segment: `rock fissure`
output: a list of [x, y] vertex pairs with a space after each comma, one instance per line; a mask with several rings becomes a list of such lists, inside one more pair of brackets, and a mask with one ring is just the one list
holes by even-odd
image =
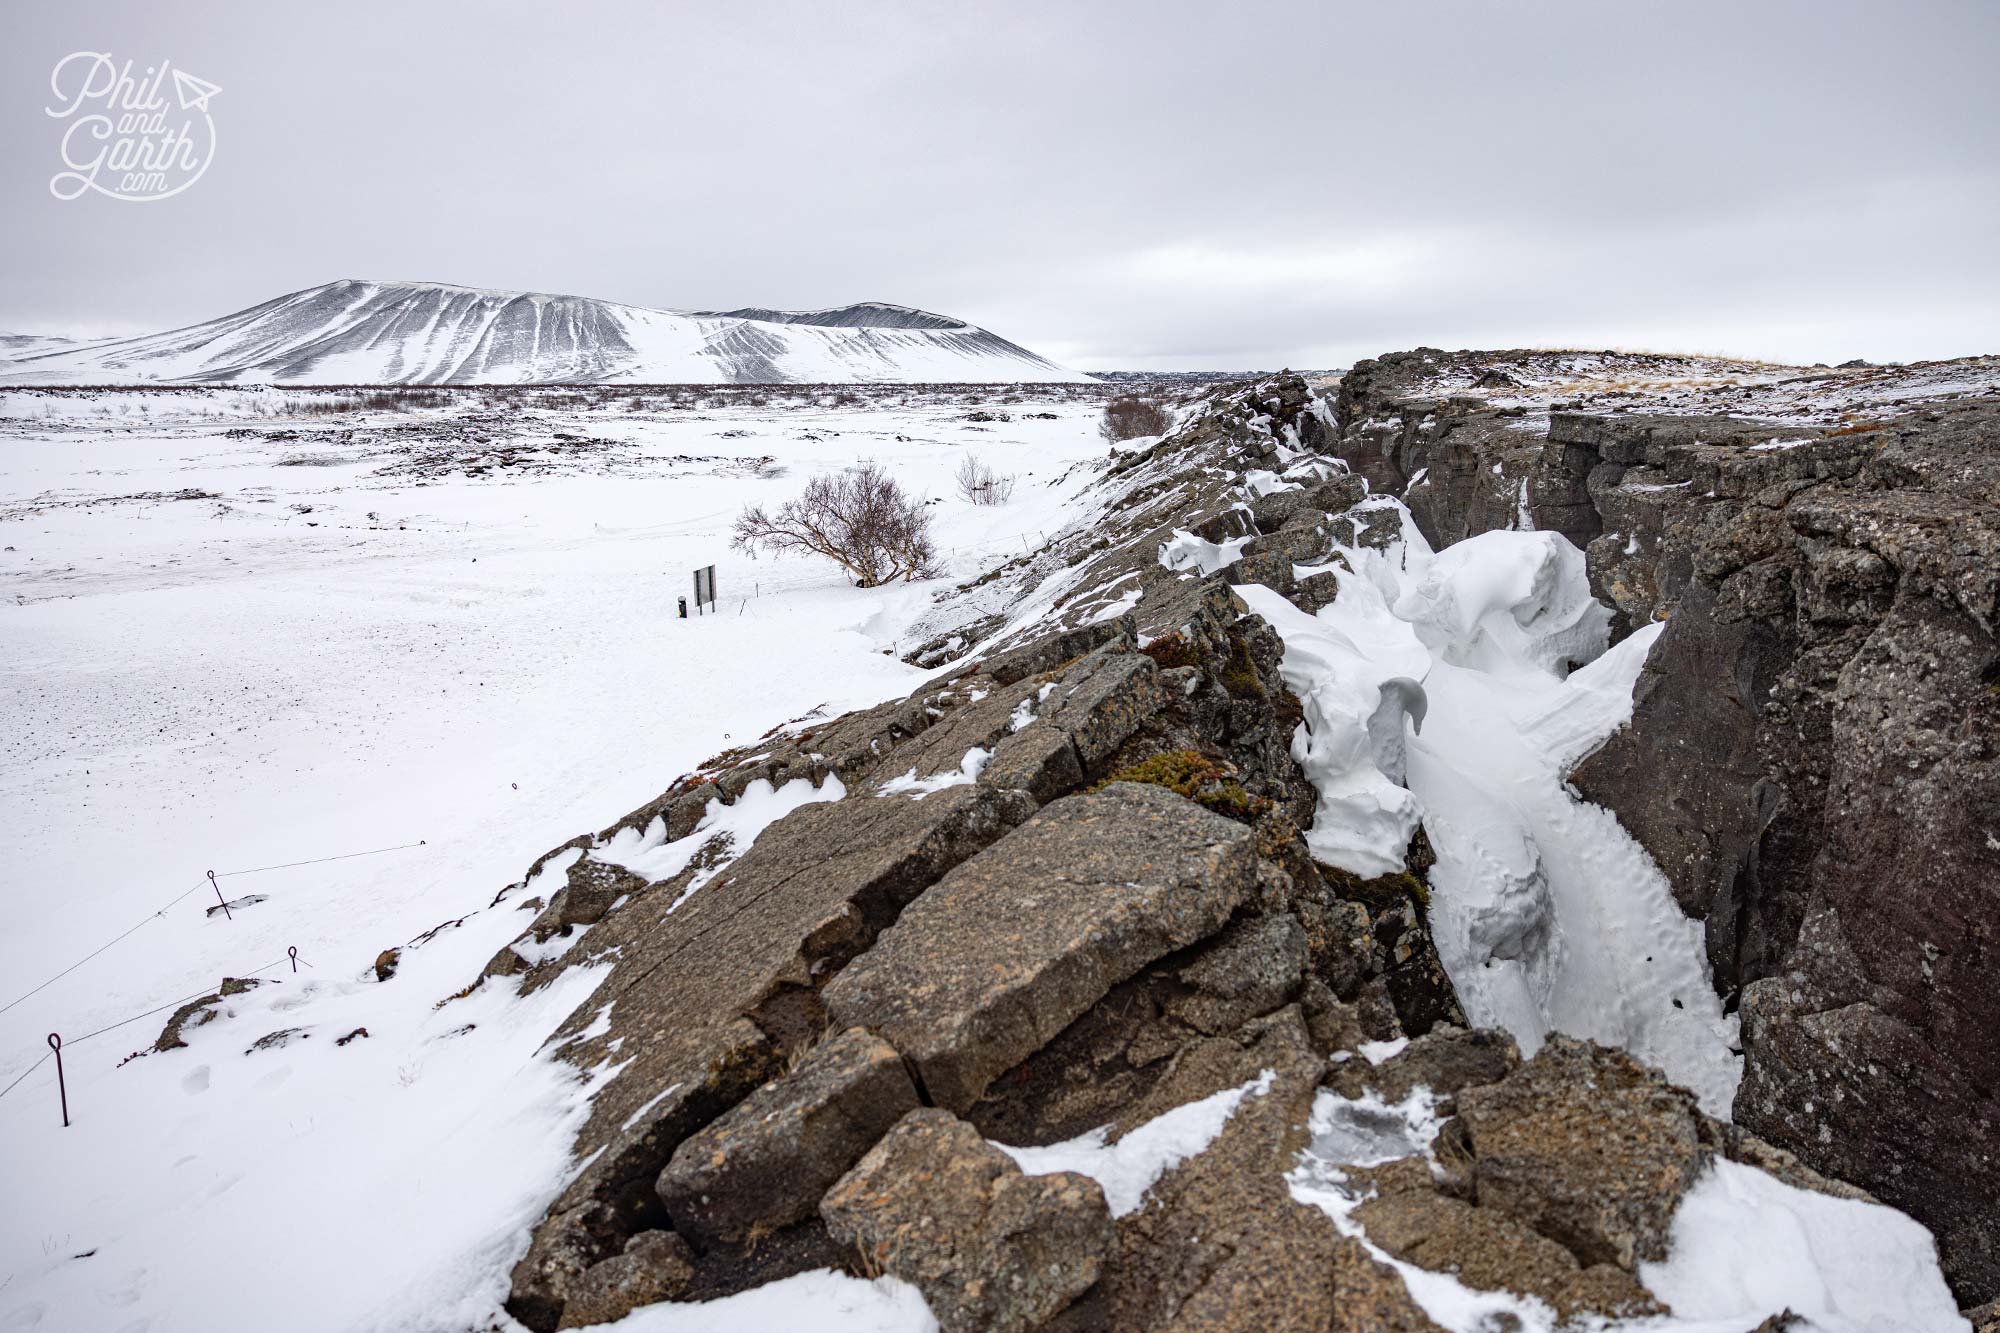
[[[1910, 863], [1896, 832], [1828, 838], [1826, 821], [1886, 788], [1914, 800], [1919, 843], [1955, 818], [1927, 791], [1968, 771], [1992, 710], [1991, 590], [1973, 565], [1988, 548], [1974, 454], [1907, 457], [1906, 439], [1987, 427], [1956, 410], [1895, 434], [1692, 415], [1547, 411], [1519, 401], [1540, 362], [1434, 356], [1357, 365], [1329, 409], [1298, 376], [1219, 391], [1176, 432], [1105, 467], [1101, 514], [939, 600], [914, 663], [939, 666], [970, 642], [979, 656], [907, 699], [769, 737], [758, 753], [720, 756], [590, 842], [659, 821], [669, 839], [690, 836], [710, 800], [736, 801], [752, 781], [840, 776], [848, 796], [786, 813], [664, 919], [658, 882], [635, 890], [593, 867], [544, 912], [593, 932], [550, 968], [608, 959], [612, 975], [554, 1040], [578, 1037], [611, 999], [610, 1032], [558, 1048], [584, 1068], [624, 1045], [577, 1144], [581, 1169], [538, 1228], [508, 1305], [532, 1329], [600, 1322], [651, 1300], [708, 1298], [826, 1263], [914, 1282], [945, 1328], [1436, 1328], [1390, 1257], [1583, 1320], [1659, 1312], [1640, 1270], [1667, 1255], [1672, 1217], [1715, 1160], [1746, 1161], [1806, 1190], [1847, 1198], [1810, 1163], [1871, 1181], [1882, 1144], [1939, 1142], [1939, 1121], [1871, 1131], [1862, 1158], [1796, 1129], [1782, 1109], [1855, 1042], [1913, 1063], [1908, 975], [1958, 996], [1989, 945], [1974, 931], [1879, 979], [1843, 934], [1835, 866]], [[1306, 842], [1319, 794], [1296, 756], [1316, 722], [1279, 670], [1288, 645], [1241, 589], [1267, 589], [1308, 615], [1339, 600], [1359, 557], [1402, 541], [1401, 510], [1378, 493], [1395, 492], [1433, 543], [1533, 524], [1574, 541], [1620, 636], [1667, 618], [1639, 684], [1633, 723], [1580, 762], [1575, 781], [1625, 822], [1708, 933], [1717, 989], [1741, 994], [1750, 1071], [1729, 1127], [1626, 1055], [1554, 1035], [1527, 1063], [1503, 1034], [1469, 1031], [1431, 935], [1432, 853], [1420, 828], [1397, 871], [1371, 879], [1317, 864]], [[1268, 1071], [1273, 1082], [1115, 1222], [1087, 1176], [1025, 1174], [987, 1141], [1049, 1146], [1102, 1128], [1107, 1140]], [[1321, 1143], [1324, 1098], [1383, 1097], [1431, 1088], [1440, 1147], [1426, 1171], [1369, 1165], [1375, 1197], [1330, 1208], [1287, 1184]], [[1975, 1291], [1991, 1219], [1959, 1183], [1933, 1208], [1961, 1293]], [[874, 793], [888, 778], [951, 773], [971, 748], [991, 751], [975, 781], [915, 796]], [[1207, 575], [1162, 561], [1178, 531], [1234, 556]], [[1936, 1108], [1974, 1105], [1977, 1085], [1935, 1069], [1924, 1088]], [[1911, 729], [1885, 784], [1879, 721]], [[1879, 638], [1901, 616], [1913, 626], [1915, 656]], [[1938, 507], [1896, 493], [1926, 486], [1959, 498]], [[1841, 1114], [1878, 1116], [1857, 1086]]]

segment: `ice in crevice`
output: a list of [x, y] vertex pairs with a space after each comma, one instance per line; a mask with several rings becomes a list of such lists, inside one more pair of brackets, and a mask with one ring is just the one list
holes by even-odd
[[1238, 586], [1237, 592], [1273, 625], [1286, 645], [1280, 669], [1305, 709], [1292, 749], [1319, 794], [1308, 843], [1316, 857], [1369, 877], [1401, 868], [1407, 844], [1420, 821], [1436, 853], [1429, 918], [1442, 962], [1472, 1023], [1508, 1030], [1530, 1055], [1555, 1030], [1622, 1047], [1697, 1093], [1705, 1111], [1726, 1119], [1741, 1072], [1734, 1016], [1725, 1015], [1710, 982], [1700, 925], [1682, 915], [1665, 877], [1609, 811], [1580, 800], [1564, 785], [1569, 768], [1630, 718], [1632, 688], [1659, 627], [1643, 629], [1607, 652], [1609, 612], [1590, 595], [1582, 553], [1558, 533], [1495, 530], [1434, 552], [1403, 510], [1401, 539], [1384, 550], [1343, 548], [1337, 599], [1313, 617], [1259, 585]]

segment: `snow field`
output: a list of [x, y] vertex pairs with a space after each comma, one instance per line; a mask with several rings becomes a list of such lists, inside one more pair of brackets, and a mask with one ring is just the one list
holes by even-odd
[[[932, 587], [857, 590], [818, 562], [748, 558], [727, 549], [728, 522], [744, 503], [782, 501], [815, 472], [873, 457], [934, 505], [937, 540], [960, 578], [1069, 521], [1088, 468], [1047, 485], [1079, 461], [1101, 457], [1095, 404], [1054, 399], [1009, 406], [1059, 417], [967, 426], [963, 400], [885, 407], [680, 413], [533, 412], [503, 427], [517, 440], [568, 432], [613, 441], [602, 456], [548, 455], [548, 469], [519, 476], [382, 473], [405, 455], [376, 444], [222, 437], [217, 424], [154, 420], [127, 433], [15, 419], [0, 428], [0, 672], [0, 863], [6, 864], [11, 924], [0, 936], [1, 1005], [143, 920], [130, 936], [0, 1015], [0, 1087], [46, 1055], [45, 1033], [85, 1034], [298, 950], [307, 966], [228, 1002], [230, 1016], [191, 1031], [189, 1049], [118, 1063], [156, 1038], [171, 1008], [64, 1050], [72, 1127], [61, 1127], [52, 1063], [34, 1068], [0, 1105], [0, 1330], [256, 1328], [275, 1310], [295, 1329], [463, 1329], [493, 1315], [510, 1258], [562, 1177], [583, 1088], [537, 1048], [596, 982], [580, 973], [521, 1003], [508, 982], [446, 1004], [529, 919], [493, 897], [545, 850], [648, 800], [705, 757], [819, 707], [830, 715], [910, 691], [924, 676], [888, 654]], [[1010, 505], [974, 508], [957, 498], [950, 479], [968, 447], [1021, 480]], [[693, 566], [717, 565], [720, 613], [678, 620]], [[211, 867], [230, 897], [265, 896], [230, 920], [204, 915]], [[460, 917], [376, 982], [377, 953]], [[801, 794], [775, 794], [717, 822], [747, 846], [749, 816]], [[230, 872], [419, 842], [402, 850], [239, 876]], [[260, 1037], [294, 1026], [305, 1036], [245, 1055]], [[306, 449], [340, 457], [327, 467], [282, 464]], [[758, 478], [743, 464], [767, 455], [786, 471]], [[190, 489], [216, 498], [112, 500]]]

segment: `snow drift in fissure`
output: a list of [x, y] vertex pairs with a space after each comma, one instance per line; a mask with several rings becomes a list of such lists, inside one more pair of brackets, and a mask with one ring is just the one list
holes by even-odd
[[1309, 844], [1317, 856], [1352, 873], [1374, 876], [1398, 869], [1420, 820], [1436, 853], [1429, 916], [1439, 953], [1471, 1023], [1506, 1028], [1531, 1054], [1553, 1030], [1623, 1047], [1697, 1093], [1705, 1110], [1726, 1119], [1741, 1072], [1735, 1025], [1711, 987], [1698, 924], [1683, 916], [1663, 875], [1610, 812], [1577, 799], [1564, 783], [1568, 768], [1630, 718], [1632, 686], [1659, 627], [1644, 629], [1607, 652], [1609, 613], [1590, 596], [1581, 552], [1557, 533], [1495, 531], [1434, 552], [1404, 512], [1401, 539], [1386, 550], [1342, 549], [1337, 600], [1313, 617], [1259, 585], [1239, 585], [1237, 592], [1275, 627], [1287, 646], [1281, 670], [1305, 707], [1293, 750], [1320, 794]]

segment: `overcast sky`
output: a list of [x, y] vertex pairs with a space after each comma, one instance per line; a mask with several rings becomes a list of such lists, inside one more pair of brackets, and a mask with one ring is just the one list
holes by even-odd
[[[1730, 352], [1804, 361], [1937, 357], [2000, 350], [2000, 2], [1623, 3], [1113, 4], [638, 3], [11, 3], [0, 10], [0, 332], [138, 333], [201, 320], [333, 278], [418, 279], [579, 294], [656, 307], [820, 306], [874, 298], [951, 312], [1082, 368], [1330, 367], [1403, 346], [1577, 345]], [[184, 193], [151, 203], [50, 195], [63, 124], [45, 114], [54, 63], [78, 50], [173, 64], [216, 85], [214, 165]]]

